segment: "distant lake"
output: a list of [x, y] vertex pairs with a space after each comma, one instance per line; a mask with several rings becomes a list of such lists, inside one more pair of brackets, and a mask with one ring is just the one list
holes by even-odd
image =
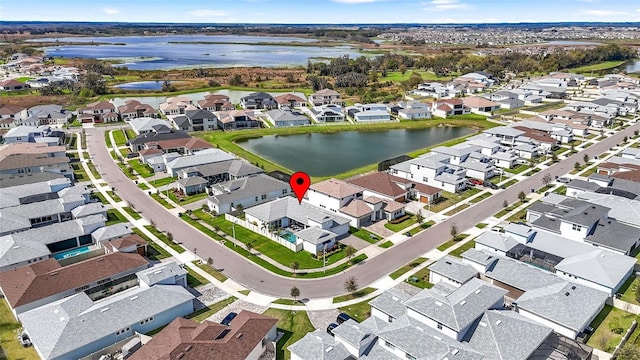
[[141, 81], [139, 82], [132, 82], [115, 85], [112, 86], [125, 90], [162, 90], [163, 81]]
[[[323, 59], [343, 56], [358, 57], [363, 55], [349, 46], [319, 47], [313, 45], [316, 39], [289, 37], [222, 35], [170, 35], [166, 36], [130, 36], [108, 37], [71, 37], [34, 39], [33, 42], [82, 42], [88, 45], [63, 45], [44, 48], [44, 52], [51, 56], [107, 59], [120, 61], [120, 65], [136, 70], [163, 70], [181, 68], [214, 67], [248, 67], [252, 66], [271, 67], [306, 66], [308, 59]], [[295, 43], [295, 42], [306, 45], [295, 46], [277, 45], [276, 43]], [[274, 43], [273, 45], [252, 45], [257, 43]], [[104, 45], [94, 45], [90, 43], [109, 43]]]
[[473, 133], [472, 129], [464, 128], [434, 127], [422, 129], [402, 129], [382, 131], [349, 131], [333, 133], [313, 133], [301, 135], [279, 136], [266, 136], [239, 142], [238, 145], [258, 155], [283, 166], [293, 171], [303, 171], [312, 176], [330, 176], [401, 155]]
[[597, 42], [583, 41], [563, 40], [557, 40], [555, 41], [550, 41], [545, 43], [545, 44], [552, 45], [569, 45], [567, 46], [576, 45], [601, 45], [602, 43]]
[[625, 71], [628, 73], [640, 72], [640, 60], [630, 60], [626, 62]]

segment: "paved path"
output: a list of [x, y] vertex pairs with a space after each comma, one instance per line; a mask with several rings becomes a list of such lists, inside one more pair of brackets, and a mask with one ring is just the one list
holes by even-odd
[[210, 239], [166, 210], [142, 191], [121, 172], [108, 153], [104, 139], [103, 128], [86, 129], [88, 136], [87, 142], [89, 151], [95, 164], [100, 165], [104, 173], [104, 180], [113, 187], [117, 187], [120, 196], [135, 204], [137, 209], [156, 224], [160, 230], [170, 232], [189, 249], [198, 248], [198, 255], [203, 258], [212, 257], [217, 267], [224, 268], [225, 275], [252, 290], [279, 297], [289, 297], [291, 288], [295, 286], [300, 289], [301, 297], [313, 299], [318, 298], [326, 298], [344, 293], [343, 283], [350, 277], [355, 277], [361, 288], [385, 279], [387, 273], [409, 262], [417, 256], [433, 249], [449, 237], [450, 226], [454, 224], [461, 230], [470, 229], [491, 214], [498, 212], [502, 207], [503, 200], [513, 203], [518, 200], [517, 196], [520, 191], [528, 193], [533, 189], [541, 187], [544, 174], [548, 173], [552, 176], [560, 176], [570, 171], [576, 161], [581, 161], [585, 153], [591, 158], [605, 152], [611, 147], [620, 142], [624, 136], [631, 136], [634, 130], [640, 130], [640, 124], [636, 124], [628, 128], [534, 175], [461, 212], [419, 234], [396, 245], [385, 252], [383, 256], [375, 256], [341, 274], [319, 279], [294, 279], [278, 276], [249, 261]]

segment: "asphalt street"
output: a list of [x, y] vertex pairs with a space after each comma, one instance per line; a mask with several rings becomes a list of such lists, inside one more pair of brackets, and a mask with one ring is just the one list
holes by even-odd
[[632, 136], [634, 130], [640, 130], [640, 123], [638, 123], [526, 179], [498, 193], [407, 240], [390, 248], [384, 253], [354, 266], [345, 272], [328, 278], [312, 279], [292, 279], [275, 275], [214, 241], [169, 212], [138, 187], [122, 173], [111, 157], [107, 150], [103, 132], [107, 129], [99, 127], [86, 129], [88, 149], [94, 162], [99, 168], [104, 180], [117, 192], [120, 197], [126, 200], [147, 219], [154, 222], [160, 230], [169, 232], [191, 252], [196, 247], [198, 256], [204, 259], [212, 257], [217, 268], [223, 269], [225, 275], [251, 289], [261, 293], [281, 297], [289, 297], [292, 286], [298, 287], [302, 298], [320, 298], [336, 296], [345, 293], [343, 285], [346, 279], [352, 276], [356, 278], [360, 287], [365, 287], [396, 269], [437, 246], [450, 238], [450, 225], [455, 224], [461, 232], [475, 225], [500, 210], [505, 199], [510, 203], [517, 201], [520, 190], [526, 193], [543, 186], [542, 177], [547, 173], [554, 177], [563, 175], [572, 170], [576, 161], [583, 162], [584, 153], [592, 158], [605, 152], [622, 141], [624, 136]]

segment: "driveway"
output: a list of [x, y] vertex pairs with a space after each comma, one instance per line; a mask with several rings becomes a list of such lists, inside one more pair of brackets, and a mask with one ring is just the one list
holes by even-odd
[[207, 320], [215, 322], [219, 322], [225, 318], [230, 312], [234, 312], [238, 314], [243, 310], [245, 310], [260, 314], [266, 311], [267, 307], [258, 305], [248, 302], [241, 300], [237, 300], [230, 304], [216, 313], [210, 316]]
[[349, 235], [349, 236], [341, 240], [340, 239], [340, 243], [350, 246], [356, 249], [356, 250], [360, 250], [365, 248], [371, 245], [371, 244], [355, 236], [351, 235]]
[[307, 313], [310, 320], [315, 329], [326, 329], [330, 323], [335, 323], [338, 313], [339, 315], [339, 310], [335, 309], [329, 310], [316, 310], [312, 311], [308, 310]]
[[384, 238], [386, 238], [394, 234], [394, 232], [388, 229], [384, 226], [387, 222], [386, 220], [381, 220], [364, 227], [367, 230], [373, 233], [381, 236]]
[[113, 187], [118, 189], [118, 194], [131, 203], [149, 220], [154, 222], [160, 230], [170, 232], [189, 249], [198, 248], [198, 255], [203, 258], [212, 257], [219, 268], [224, 268], [225, 275], [248, 288], [262, 293], [279, 297], [289, 297], [291, 288], [295, 286], [308, 298], [323, 298], [344, 294], [343, 284], [348, 278], [355, 277], [361, 286], [365, 287], [415, 258], [433, 249], [450, 237], [450, 226], [454, 224], [461, 230], [471, 228], [489, 216], [501, 210], [503, 201], [516, 202], [520, 191], [527, 193], [532, 189], [543, 186], [542, 178], [546, 174], [561, 176], [572, 170], [576, 161], [581, 161], [585, 153], [591, 158], [605, 152], [614, 145], [621, 142], [623, 137], [632, 135], [635, 130], [640, 130], [640, 123], [629, 127], [582, 151], [508, 188], [468, 209], [463, 210], [450, 218], [387, 250], [384, 256], [377, 256], [332, 277], [316, 279], [299, 279], [287, 278], [274, 274], [239, 255], [219, 243], [215, 242], [168, 211], [142, 191], [120, 171], [107, 150], [103, 134], [105, 128], [86, 128], [88, 149], [95, 164], [102, 167], [104, 175], [103, 180]]

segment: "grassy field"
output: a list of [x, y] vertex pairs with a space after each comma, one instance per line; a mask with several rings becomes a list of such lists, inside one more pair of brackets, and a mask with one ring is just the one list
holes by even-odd
[[381, 239], [380, 237], [370, 232], [363, 228], [357, 229], [353, 227], [350, 227], [350, 231], [349, 229], [350, 234], [355, 236], [361, 239], [373, 244], [377, 242]]
[[170, 184], [176, 181], [176, 179], [171, 177], [165, 177], [167, 178], [163, 178], [155, 180], [149, 182], [152, 186], [156, 188], [166, 185]]
[[[422, 289], [430, 288], [434, 286], [434, 284], [430, 283], [429, 280], [430, 270], [426, 267], [425, 267], [408, 278], [405, 282]], [[413, 278], [417, 278], [417, 282], [411, 281]]]
[[459, 193], [452, 193], [444, 191], [441, 192], [441, 200], [437, 203], [425, 206], [424, 209], [429, 209], [434, 212], [439, 212], [468, 198], [484, 190], [481, 189], [470, 187], [465, 190]]
[[230, 297], [225, 299], [206, 307], [186, 316], [186, 318], [199, 322], [201, 322], [218, 312], [233, 302], [238, 299], [234, 297]]
[[355, 319], [359, 322], [366, 320], [371, 314], [371, 307], [368, 303], [372, 300], [368, 300], [355, 304], [346, 306], [338, 309]]
[[140, 213], [136, 212], [133, 208], [126, 206], [128, 207], [123, 207], [123, 210], [132, 217], [136, 220], [143, 218], [138, 214]]
[[621, 295], [620, 299], [627, 302], [640, 305], [640, 302], [636, 299], [636, 295], [638, 288], [640, 285], [640, 278], [632, 276], [627, 279], [627, 280], [618, 291]]
[[471, 240], [473, 241], [469, 241], [463, 245], [450, 252], [450, 255], [461, 258], [461, 254], [470, 249], [474, 248], [475, 246], [475, 241]]
[[413, 269], [428, 260], [427, 258], [419, 257], [408, 264], [398, 269], [390, 274], [389, 277], [390, 277], [394, 280], [401, 276], [412, 269]]
[[408, 70], [403, 74], [399, 71], [389, 71], [386, 77], [380, 77], [378, 81], [387, 81], [400, 82], [408, 80], [413, 74], [419, 74], [424, 81], [449, 81], [454, 77], [450, 76], [439, 77], [435, 73], [422, 70]]
[[193, 270], [188, 267], [185, 266], [185, 270], [187, 271], [187, 285], [192, 288], [195, 288], [209, 283], [209, 281]]
[[21, 329], [21, 325], [14, 317], [7, 304], [5, 299], [0, 299], [0, 346], [6, 355], [6, 359], [15, 360], [36, 360], [40, 359], [33, 347], [24, 348], [17, 339], [17, 331]]
[[[263, 166], [266, 172], [278, 170], [291, 174], [293, 171], [250, 152], [236, 144], [237, 141], [269, 135], [291, 135], [311, 133], [331, 133], [345, 131], [380, 131], [394, 129], [415, 129], [439, 126], [443, 124], [448, 126], [467, 127], [482, 130], [499, 125], [487, 121], [485, 117], [473, 114], [456, 116], [446, 119], [391, 123], [336, 125], [310, 126], [302, 127], [256, 129], [226, 132], [202, 132], [197, 135], [224, 150], [235, 154], [247, 160], [254, 165]], [[316, 182], [330, 177], [345, 178], [377, 169], [377, 164], [371, 164], [340, 174], [322, 177], [313, 177], [311, 181]], [[408, 155], [415, 156], [425, 153], [431, 148], [444, 144], [438, 144], [431, 147], [415, 151]], [[463, 141], [462, 139], [453, 140], [453, 143]], [[450, 145], [451, 141], [446, 143]]]
[[386, 228], [390, 230], [395, 232], [399, 232], [408, 227], [415, 224], [417, 222], [416, 219], [415, 215], [408, 214], [406, 214], [410, 216], [405, 220], [399, 223], [395, 224], [393, 224], [389, 222], [384, 225]]
[[368, 295], [368, 294], [372, 293], [377, 290], [376, 288], [368, 287], [367, 288], [361, 289], [352, 294], [348, 294], [336, 297], [333, 298], [333, 303], [338, 303], [351, 300]]
[[107, 220], [105, 224], [106, 226], [112, 225], [118, 223], [126, 222], [127, 221], [125, 217], [118, 211], [114, 209], [111, 209], [107, 210]]
[[618, 67], [625, 63], [625, 61], [607, 61], [601, 63], [585, 66], [575, 68], [567, 69], [566, 71], [574, 73], [588, 73], [594, 71], [599, 71], [611, 69]]
[[612, 351], [619, 342], [623, 335], [630, 326], [633, 320], [639, 321], [639, 317], [635, 315], [613, 307], [606, 304], [604, 308], [593, 321], [590, 326], [595, 329], [593, 333], [587, 341], [587, 345], [608, 352]]
[[492, 195], [490, 192], [486, 192], [469, 201], [470, 203], [475, 204], [491, 196]]
[[128, 163], [138, 174], [144, 178], [146, 178], [154, 175], [154, 173], [152, 169], [149, 165], [141, 163], [139, 159], [133, 159], [128, 161]]
[[381, 244], [378, 245], [383, 248], [388, 248], [392, 246], [393, 246], [393, 242], [391, 241], [387, 241]]
[[169, 191], [169, 198], [176, 203], [184, 205], [190, 203], [201, 200], [206, 199], [208, 195], [207, 193], [194, 194], [194, 195], [180, 197], [176, 196], [176, 193], [172, 191]]
[[77, 181], [87, 181], [90, 179], [89, 178], [83, 167], [80, 163], [75, 163], [71, 165], [73, 170], [74, 176]]
[[123, 130], [119, 129], [112, 131], [114, 141], [118, 147], [126, 145], [127, 139]]
[[444, 243], [437, 247], [438, 250], [443, 251], [444, 251], [450, 247], [460, 242], [464, 239], [470, 235], [466, 234], [459, 234], [456, 239], [452, 239]]
[[456, 207], [449, 211], [444, 214], [447, 216], [451, 216], [471, 206], [472, 205], [465, 203], [461, 203], [463, 204], [456, 204]]
[[427, 221], [419, 226], [412, 228], [414, 229], [409, 230], [409, 232], [412, 236], [434, 225], [436, 223], [433, 221]]
[[290, 352], [286, 348], [290, 345], [296, 342], [306, 335], [306, 334], [315, 330], [308, 317], [306, 311], [291, 311], [271, 308], [266, 310], [263, 314], [278, 319], [277, 328], [285, 333], [284, 334], [277, 344], [276, 359], [290, 359]]

